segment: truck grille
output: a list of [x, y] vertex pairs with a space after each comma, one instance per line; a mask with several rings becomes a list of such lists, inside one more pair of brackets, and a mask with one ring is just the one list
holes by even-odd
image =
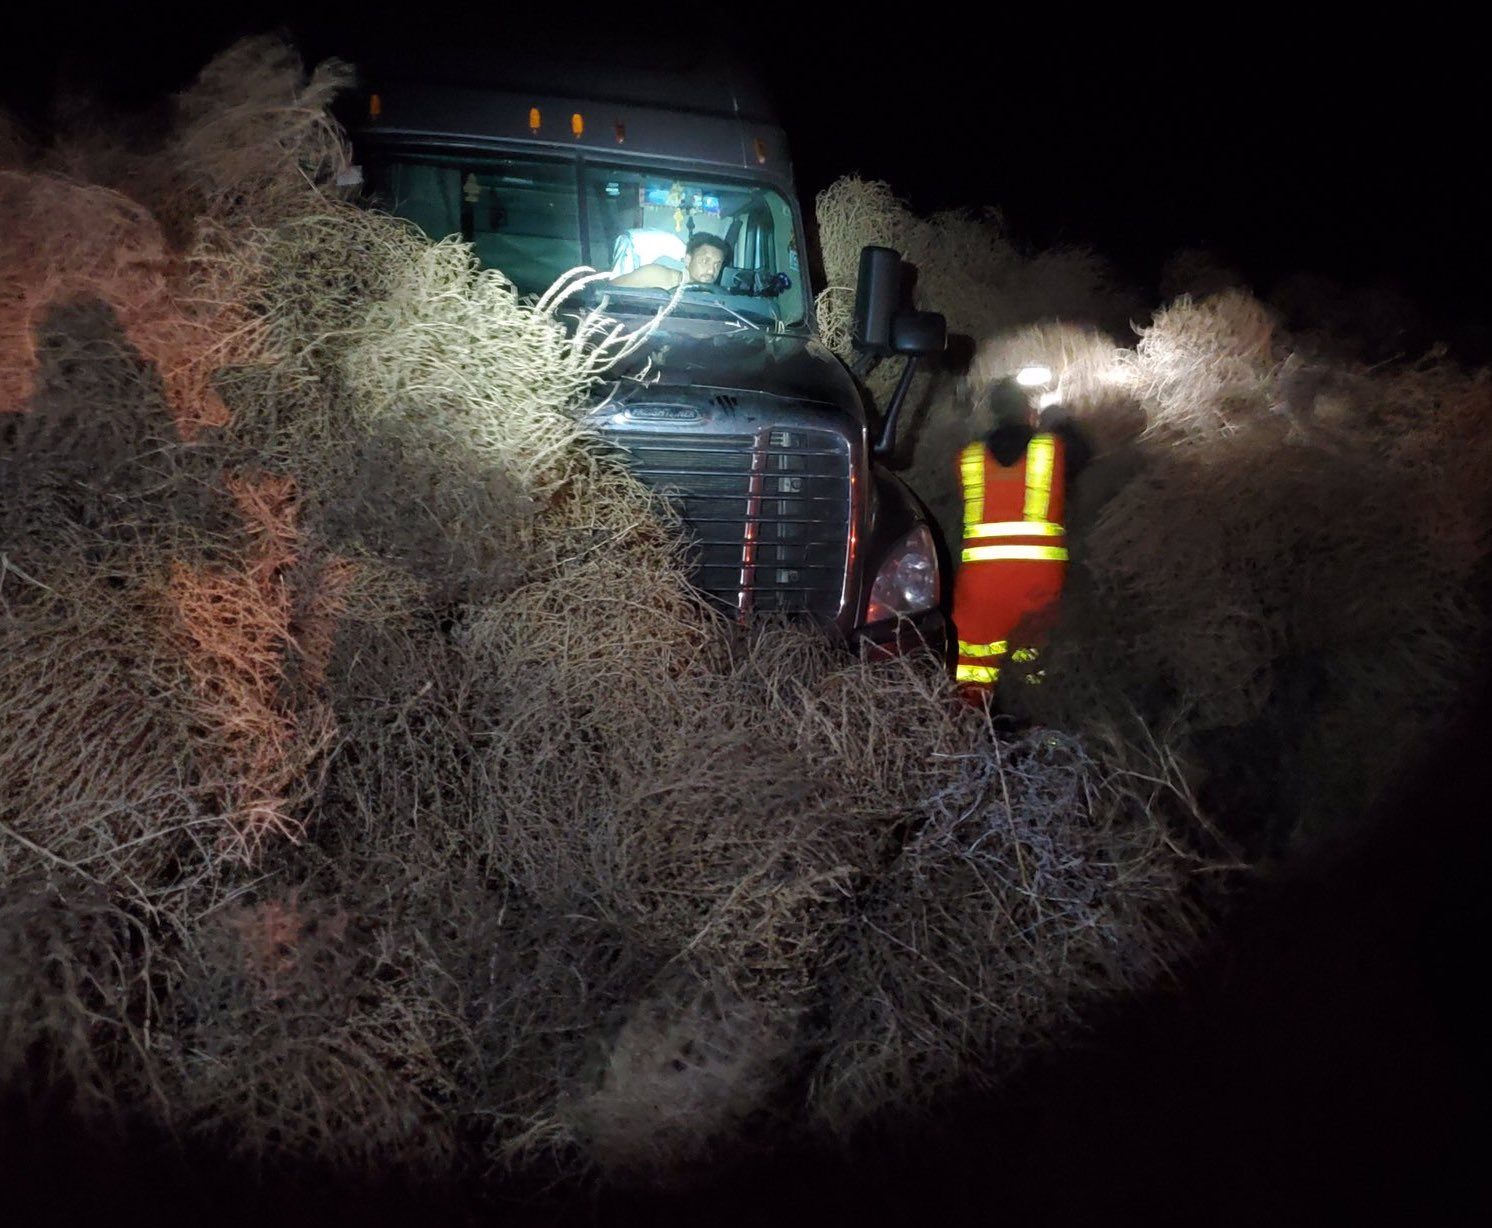
[[839, 615], [845, 579], [851, 507], [850, 451], [846, 440], [833, 432], [781, 426], [762, 428], [751, 433], [702, 435], [603, 429], [603, 437], [620, 451], [640, 480], [670, 500], [691, 530], [696, 584], [719, 605], [742, 614], [752, 611], [806, 613], [831, 619]]

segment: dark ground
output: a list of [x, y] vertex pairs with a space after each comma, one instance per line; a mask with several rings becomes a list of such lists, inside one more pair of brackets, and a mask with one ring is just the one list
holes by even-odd
[[258, 1180], [210, 1155], [193, 1156], [186, 1173], [148, 1158], [146, 1139], [124, 1146], [93, 1138], [65, 1119], [11, 1109], [0, 1126], [0, 1188], [9, 1207], [29, 1205], [55, 1224], [146, 1217], [153, 1223], [373, 1225], [420, 1222], [759, 1224], [764, 1221], [981, 1223], [1012, 1215], [1066, 1223], [1095, 1216], [1218, 1223], [1396, 1215], [1437, 1223], [1485, 1217], [1492, 1204], [1477, 1123], [1483, 1118], [1482, 1023], [1475, 1000], [1489, 911], [1483, 880], [1489, 855], [1484, 776], [1491, 704], [1484, 703], [1440, 749], [1360, 848], [1253, 888], [1176, 990], [1118, 1008], [1060, 1055], [1026, 1071], [999, 1096], [947, 1103], [931, 1124], [901, 1126], [856, 1158], [792, 1155], [748, 1166], [713, 1186], [667, 1197], [614, 1190], [577, 1207], [511, 1188], [474, 1199], [470, 1191], [353, 1188], [315, 1171]]

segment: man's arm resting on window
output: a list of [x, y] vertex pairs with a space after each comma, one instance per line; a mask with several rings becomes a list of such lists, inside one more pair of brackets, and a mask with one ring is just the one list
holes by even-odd
[[672, 289], [678, 286], [683, 278], [683, 274], [677, 270], [655, 263], [642, 266], [631, 272], [619, 275], [611, 279], [611, 284], [619, 287]]

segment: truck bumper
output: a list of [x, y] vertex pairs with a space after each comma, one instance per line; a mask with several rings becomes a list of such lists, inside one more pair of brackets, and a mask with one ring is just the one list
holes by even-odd
[[863, 625], [850, 632], [849, 643], [864, 657], [873, 660], [924, 652], [934, 655], [946, 665], [951, 661], [948, 622], [941, 611], [935, 609], [905, 618]]

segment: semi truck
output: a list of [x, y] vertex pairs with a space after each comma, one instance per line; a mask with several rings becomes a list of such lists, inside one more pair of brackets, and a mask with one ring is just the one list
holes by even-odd
[[[780, 614], [811, 619], [854, 646], [892, 652], [922, 644], [945, 651], [944, 551], [930, 514], [884, 462], [894, 446], [896, 417], [916, 363], [939, 355], [947, 341], [943, 318], [904, 305], [901, 257], [885, 247], [864, 250], [854, 312], [855, 363], [841, 362], [817, 336], [810, 253], [784, 132], [751, 84], [721, 68], [694, 75], [591, 63], [583, 69], [526, 59], [488, 69], [482, 82], [385, 81], [365, 86], [351, 137], [369, 201], [439, 238], [460, 234], [483, 266], [498, 269], [524, 294], [540, 294], [570, 269], [587, 267], [620, 275], [638, 270], [676, 270], [683, 289], [622, 287], [602, 278], [583, 289], [577, 307], [640, 326], [676, 298], [645, 348], [598, 389], [586, 419], [596, 438], [676, 507], [689, 534], [695, 584], [720, 610], [737, 619]], [[872, 364], [899, 355], [905, 365], [895, 396], [879, 410], [861, 378]], [[684, 271], [693, 242], [725, 254], [717, 278], [697, 284]]]

